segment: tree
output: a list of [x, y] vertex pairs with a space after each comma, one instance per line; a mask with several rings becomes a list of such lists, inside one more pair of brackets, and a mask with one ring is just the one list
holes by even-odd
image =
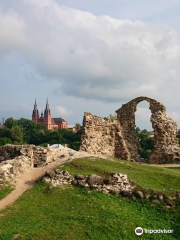
[[81, 143], [80, 141], [74, 141], [76, 142], [71, 142], [68, 146], [68, 147], [77, 151], [79, 151], [79, 150]]
[[138, 137], [140, 142], [140, 146], [141, 146], [139, 150], [139, 153], [142, 158], [148, 159], [151, 153], [154, 148], [154, 138], [150, 136], [150, 135], [146, 129], [140, 132], [137, 132], [136, 130], [137, 137]]
[[53, 144], [62, 144], [64, 143], [64, 139], [62, 134], [57, 130], [53, 130], [55, 131], [48, 131], [46, 137], [46, 142], [52, 145]]
[[2, 128], [0, 128], [0, 137], [2, 138], [6, 138], [4, 137], [9, 138], [11, 137], [10, 129], [6, 127]]
[[18, 143], [21, 144], [23, 143], [23, 134], [22, 130], [20, 126], [15, 126], [10, 129], [11, 137], [11, 139], [14, 143], [15, 141], [17, 145]]
[[46, 129], [43, 125], [24, 118], [20, 118], [22, 119], [18, 120], [18, 125], [22, 128], [23, 132], [23, 137], [25, 142], [29, 144], [40, 144], [45, 142], [46, 141], [45, 136], [47, 134], [45, 134], [47, 130]]
[[81, 129], [81, 125], [78, 123], [75, 124], [77, 130]]
[[11, 139], [10, 139], [6, 137], [2, 137], [4, 138], [0, 138], [0, 146], [4, 146], [6, 144], [12, 144], [12, 143]]
[[149, 132], [145, 129], [140, 132], [144, 133], [148, 133]]
[[18, 125], [18, 121], [13, 119], [12, 117], [7, 119], [6, 118], [4, 125], [8, 128], [10, 129], [11, 128]]
[[141, 131], [139, 127], [136, 127], [135, 131], [137, 132], [135, 133], [139, 133]]
[[18, 119], [20, 120], [15, 120], [12, 118], [8, 118], [6, 121], [6, 125], [4, 128], [0, 128], [0, 145], [3, 145], [7, 143], [20, 144], [25, 144], [23, 143], [46, 146], [49, 142], [49, 144], [54, 144], [58, 143], [63, 144], [71, 144], [72, 149], [78, 150], [81, 143], [82, 126], [78, 123], [76, 125], [78, 129], [77, 133], [67, 129], [61, 129], [47, 130], [43, 125], [24, 118]]

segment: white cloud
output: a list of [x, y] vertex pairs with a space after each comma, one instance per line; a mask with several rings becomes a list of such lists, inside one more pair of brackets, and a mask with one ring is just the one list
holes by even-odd
[[70, 110], [67, 110], [65, 107], [61, 106], [56, 106], [56, 113], [60, 115], [61, 116], [69, 116], [73, 114], [74, 113]]
[[[177, 94], [177, 90], [180, 86], [180, 81], [177, 81], [180, 74], [179, 66], [180, 64], [180, 46], [175, 32], [167, 26], [150, 24], [139, 21], [118, 20], [107, 16], [96, 16], [91, 13], [78, 10], [63, 6], [59, 6], [55, 1], [51, 0], [38, 1], [32, 0], [17, 0], [17, 4], [12, 7], [15, 9], [5, 12], [0, 11], [0, 28], [2, 32], [0, 35], [0, 51], [10, 52], [17, 51], [25, 57], [29, 62], [43, 78], [50, 81], [58, 80], [60, 83], [55, 91], [61, 92], [73, 96], [112, 102], [126, 101], [141, 95], [146, 95], [153, 98], [157, 98], [161, 101], [171, 98], [173, 90]], [[170, 92], [169, 84], [172, 87]]]

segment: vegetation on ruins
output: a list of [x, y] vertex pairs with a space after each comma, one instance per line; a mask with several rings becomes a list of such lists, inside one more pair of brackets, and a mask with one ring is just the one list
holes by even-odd
[[79, 150], [80, 144], [81, 131], [81, 127], [80, 124], [75, 124], [77, 125], [79, 130], [76, 132], [66, 129], [62, 129], [48, 130], [42, 125], [27, 119], [23, 118], [16, 120], [12, 118], [8, 118], [5, 122], [5, 127], [4, 128], [0, 128], [0, 146], [2, 146], [8, 143], [11, 144], [31, 144], [38, 145], [47, 146], [47, 144], [66, 144], [71, 148], [75, 150]]
[[115, 113], [111, 114], [109, 114], [107, 118], [115, 120], [113, 119], [117, 119], [117, 114]]
[[[173, 209], [162, 209], [161, 204], [151, 207], [147, 199], [139, 199], [133, 200], [106, 194], [82, 188], [70, 187], [53, 187], [39, 180], [35, 186], [20, 197], [14, 204], [3, 211], [0, 220], [0, 239], [13, 239], [15, 235], [20, 239], [26, 240], [27, 239], [60, 239], [77, 240], [91, 239], [95, 240], [124, 239], [129, 240], [138, 238], [134, 232], [136, 227], [140, 227], [148, 229], [169, 229], [173, 230], [173, 234], [143, 234], [143, 239], [179, 239], [180, 229], [179, 230], [180, 222], [180, 208]], [[121, 172], [127, 174], [129, 178], [145, 189], [149, 188], [167, 195], [171, 192], [167, 189], [171, 188], [180, 191], [180, 173], [179, 169], [156, 168], [114, 158], [108, 160], [90, 157], [86, 158], [77, 159], [65, 164], [61, 169], [66, 170], [72, 174], [90, 174], [95, 173], [102, 176], [108, 173], [115, 172]]]

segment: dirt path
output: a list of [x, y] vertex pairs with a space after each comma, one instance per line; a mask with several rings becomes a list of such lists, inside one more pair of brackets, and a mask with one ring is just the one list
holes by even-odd
[[171, 167], [169, 168], [173, 167], [176, 168], [180, 168], [180, 164], [146, 164], [149, 166], [162, 167]]
[[4, 198], [5, 199], [0, 200], [0, 210], [4, 209], [7, 206], [11, 204], [17, 199], [26, 191], [34, 186], [36, 180], [43, 176], [45, 173], [45, 172], [58, 166], [68, 161], [67, 157], [66, 159], [59, 159], [43, 167], [37, 168], [32, 168], [28, 170], [18, 177], [15, 185], [15, 189], [8, 195]]
[[[56, 167], [61, 165], [68, 161], [70, 161], [76, 158], [86, 157], [90, 156], [94, 156], [98, 157], [98, 156], [93, 154], [89, 154], [85, 152], [76, 152], [74, 156], [73, 156], [71, 160], [69, 160], [69, 156], [64, 157], [66, 158], [61, 159], [57, 158], [57, 160], [43, 167], [35, 168], [31, 168], [29, 169], [17, 178], [15, 186], [15, 189], [8, 195], [4, 198], [5, 199], [0, 200], [0, 211], [4, 209], [7, 206], [11, 204], [17, 199], [26, 191], [34, 186], [36, 181], [37, 180], [44, 175], [46, 171], [53, 169]], [[55, 158], [59, 156], [59, 153], [57, 153], [57, 155], [52, 157], [56, 157]], [[66, 152], [62, 152], [61, 150], [61, 154], [65, 153], [66, 154], [68, 153]], [[108, 157], [102, 156], [99, 157], [106, 158]]]
[[[31, 168], [18, 177], [16, 181], [15, 188], [11, 193], [4, 198], [5, 199], [0, 200], [0, 211], [4, 209], [7, 206], [11, 204], [17, 199], [26, 191], [34, 186], [36, 181], [37, 180], [45, 174], [45, 172], [63, 164], [64, 163], [72, 160], [68, 160], [68, 157], [67, 157], [63, 159], [59, 159], [59, 158], [55, 161], [43, 167], [37, 168]], [[92, 156], [94, 157], [107, 158], [107, 156], [100, 155], [98, 156], [94, 154], [90, 154], [81, 152], [77, 152], [73, 158], [73, 159], [78, 158]], [[180, 167], [180, 164], [166, 164], [162, 165], [152, 164], [147, 164], [148, 166], [163, 167]]]

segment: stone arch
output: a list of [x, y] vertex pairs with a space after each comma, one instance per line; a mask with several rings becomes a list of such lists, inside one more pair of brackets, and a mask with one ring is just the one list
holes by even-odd
[[121, 131], [116, 133], [115, 156], [120, 157], [126, 157], [127, 160], [132, 159], [139, 160], [140, 156], [139, 157], [138, 151], [140, 146], [139, 141], [136, 135], [135, 130], [136, 125], [135, 124], [135, 114], [136, 108], [138, 103], [145, 100], [150, 104], [149, 108], [151, 111], [151, 116], [150, 120], [152, 124], [152, 128], [154, 129], [154, 133], [155, 143], [154, 149], [150, 156], [149, 163], [159, 163], [171, 161], [179, 161], [180, 157], [180, 150], [176, 136], [177, 128], [177, 124], [167, 115], [165, 106], [161, 103], [153, 99], [146, 97], [138, 97], [125, 104], [123, 104], [121, 108], [116, 111], [117, 115], [117, 118], [119, 122], [121, 127]]

